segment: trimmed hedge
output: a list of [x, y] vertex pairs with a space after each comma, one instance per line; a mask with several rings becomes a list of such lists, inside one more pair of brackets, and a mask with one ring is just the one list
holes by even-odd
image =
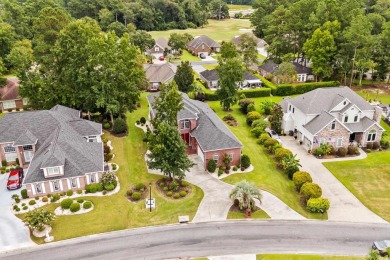
[[64, 209], [69, 209], [73, 202], [73, 199], [67, 198], [69, 199], [64, 199], [61, 203], [61, 208]]
[[80, 204], [76, 202], [71, 204], [69, 209], [70, 209], [71, 212], [76, 212], [80, 210]]
[[327, 82], [313, 82], [309, 83], [289, 84], [279, 84], [276, 89], [272, 91], [272, 94], [278, 96], [285, 96], [297, 94], [302, 94], [318, 88], [322, 88], [335, 87], [341, 86], [339, 81], [329, 81]]
[[300, 190], [300, 194], [305, 196], [309, 198], [317, 198], [321, 197], [322, 193], [322, 190], [319, 185], [314, 183], [308, 182], [307, 182], [302, 185]]
[[330, 207], [330, 203], [328, 199], [324, 198], [310, 198], [307, 202], [307, 209], [311, 212], [322, 213], [326, 212], [329, 208]]
[[307, 172], [302, 171], [298, 171], [293, 174], [293, 181], [295, 186], [297, 190], [300, 190], [303, 184], [308, 183], [312, 183], [312, 179], [311, 175]]
[[262, 81], [263, 82], [263, 86], [266, 88], [269, 88], [272, 93], [277, 89], [276, 85], [269, 81], [265, 78], [259, 75], [259, 77]]
[[83, 206], [84, 209], [88, 209], [92, 207], [92, 203], [89, 201], [88, 201], [84, 203]]
[[28, 198], [27, 191], [28, 190], [25, 189], [21, 190], [21, 195], [23, 199], [24, 199]]
[[238, 95], [245, 94], [246, 97], [249, 98], [262, 97], [266, 97], [270, 96], [271, 92], [271, 89], [267, 88], [255, 88], [257, 89], [240, 90], [238, 91]]

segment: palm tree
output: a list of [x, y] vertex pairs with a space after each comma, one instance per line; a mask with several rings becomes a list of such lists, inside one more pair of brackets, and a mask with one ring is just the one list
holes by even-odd
[[36, 209], [32, 211], [30, 211], [25, 215], [24, 221], [25, 225], [29, 227], [32, 230], [36, 230], [40, 231], [44, 230], [44, 226], [46, 225], [50, 225], [51, 222], [55, 220], [55, 215], [49, 211], [45, 210], [40, 210]]
[[296, 171], [299, 171], [299, 167], [301, 167], [300, 161], [301, 160], [296, 158], [297, 154], [294, 155], [290, 154], [283, 158], [281, 163], [284, 171], [286, 173], [291, 180], [293, 175]]
[[250, 212], [255, 209], [255, 199], [256, 199], [261, 203], [262, 196], [259, 189], [253, 184], [255, 183], [250, 183], [245, 180], [238, 182], [234, 188], [231, 192], [229, 197], [233, 202], [233, 204], [236, 200], [238, 201], [240, 210], [246, 209]]

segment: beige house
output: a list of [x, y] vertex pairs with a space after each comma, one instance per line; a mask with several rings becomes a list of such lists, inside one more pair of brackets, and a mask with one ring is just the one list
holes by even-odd
[[165, 53], [169, 53], [171, 51], [171, 47], [168, 44], [168, 40], [165, 38], [161, 38], [163, 37], [159, 38], [155, 41], [155, 45], [150, 49], [146, 51], [147, 54], [152, 55], [156, 58], [158, 58], [162, 56], [164, 57], [165, 55]]
[[159, 64], [148, 64], [144, 65], [144, 69], [146, 73], [146, 77], [148, 82], [147, 90], [150, 91], [158, 91], [160, 86], [164, 84], [168, 83], [172, 81], [175, 75], [177, 68], [176, 66], [170, 63], [166, 62], [165, 63]]
[[350, 144], [354, 144], [364, 148], [368, 143], [380, 142], [384, 129], [380, 126], [381, 112], [379, 108], [372, 106], [361, 97], [348, 87], [339, 87], [337, 88], [321, 88], [314, 90], [293, 98], [286, 98], [279, 104], [282, 106], [284, 114], [282, 122], [282, 127], [285, 133], [291, 131], [295, 132], [297, 136], [297, 140], [302, 142], [308, 149], [316, 149], [322, 143], [326, 143], [330, 144], [336, 148], [341, 147], [347, 148]]
[[[303, 82], [316, 80], [312, 72], [312, 69], [308, 67], [302, 65], [296, 62], [292, 62], [293, 65], [296, 72], [296, 81], [301, 83]], [[258, 67], [259, 72], [261, 76], [266, 77], [268, 73], [269, 74], [273, 74], [278, 68], [279, 66], [280, 65], [272, 61], [269, 61], [265, 63]]]
[[69, 190], [75, 190], [84, 189], [86, 184], [98, 182], [104, 170], [103, 145], [101, 141], [102, 129], [101, 124], [81, 119], [79, 111], [58, 105], [49, 110], [9, 113], [5, 114], [0, 120], [0, 158], [8, 163], [19, 163], [25, 170], [25, 177], [23, 181], [30, 197], [34, 197], [63, 192]]

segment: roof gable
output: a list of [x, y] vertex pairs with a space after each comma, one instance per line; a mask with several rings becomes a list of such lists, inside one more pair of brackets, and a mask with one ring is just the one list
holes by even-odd
[[170, 63], [164, 63], [162, 64], [149, 64], [144, 66], [144, 68], [146, 72], [146, 77], [149, 82], [154, 82], [165, 83], [172, 79], [175, 75], [177, 69], [176, 66], [175, 66]]

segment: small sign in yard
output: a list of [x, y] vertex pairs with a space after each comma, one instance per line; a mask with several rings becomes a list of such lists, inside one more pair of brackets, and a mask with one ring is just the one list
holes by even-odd
[[179, 223], [188, 223], [189, 221], [189, 216], [187, 215], [183, 216], [179, 216], [178, 219], [179, 217]]
[[146, 205], [145, 203], [146, 207], [147, 208], [151, 208], [149, 207], [154, 208], [155, 208], [155, 200], [153, 197], [150, 201], [150, 199], [146, 199]]

